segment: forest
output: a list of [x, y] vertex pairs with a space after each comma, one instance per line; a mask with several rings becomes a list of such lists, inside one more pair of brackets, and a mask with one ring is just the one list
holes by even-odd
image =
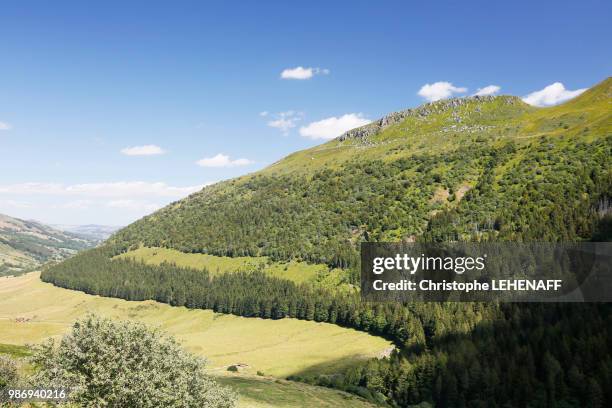
[[[332, 291], [267, 276], [257, 271], [226, 274], [212, 277], [205, 271], [182, 268], [169, 264], [154, 266], [127, 260], [111, 260], [100, 249], [93, 249], [87, 258], [76, 257], [66, 261], [62, 270], [47, 270], [44, 279], [52, 283], [89, 293], [132, 300], [152, 299], [173, 305], [207, 309], [241, 316], [277, 319], [286, 317], [332, 323], [365, 331], [392, 339], [400, 350], [388, 359], [376, 360], [334, 376], [293, 376], [288, 378], [351, 391], [377, 402], [390, 402], [403, 407], [429, 400], [437, 406], [528, 406], [605, 406], [612, 396], [612, 363], [609, 339], [612, 320], [610, 305], [587, 304], [583, 305], [563, 304], [534, 305], [466, 303], [384, 303], [374, 304], [362, 302], [357, 294], [337, 294]], [[79, 272], [87, 267], [81, 259], [97, 262], [96, 272], [84, 275]]]

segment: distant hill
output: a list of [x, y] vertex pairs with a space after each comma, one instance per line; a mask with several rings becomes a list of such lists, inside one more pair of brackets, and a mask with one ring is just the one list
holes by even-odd
[[88, 237], [95, 240], [103, 241], [109, 238], [113, 233], [122, 228], [123, 227], [117, 226], [112, 226], [92, 224], [84, 225], [65, 225], [53, 224], [52, 227], [59, 230], [76, 234], [82, 236]]
[[35, 221], [27, 221], [0, 214], [0, 276], [20, 273], [34, 269], [48, 261], [60, 261], [74, 255], [80, 250], [95, 246], [100, 240], [87, 236], [63, 231]]

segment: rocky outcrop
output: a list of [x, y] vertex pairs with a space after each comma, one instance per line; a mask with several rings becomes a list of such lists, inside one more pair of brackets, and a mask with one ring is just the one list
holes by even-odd
[[[391, 113], [371, 123], [361, 127], [349, 130], [337, 138], [338, 141], [353, 140], [357, 140], [364, 141], [373, 136], [379, 133], [386, 128], [395, 124], [400, 123], [409, 117], [426, 118], [431, 115], [440, 114], [450, 110], [452, 111], [452, 118], [455, 123], [461, 123], [461, 118], [456, 109], [464, 105], [476, 103], [478, 105], [496, 100], [500, 100], [507, 105], [513, 105], [518, 103], [522, 103], [518, 97], [512, 96], [471, 96], [473, 97], [453, 98], [427, 103], [417, 108], [400, 111]], [[476, 106], [475, 111], [480, 113], [480, 107]]]

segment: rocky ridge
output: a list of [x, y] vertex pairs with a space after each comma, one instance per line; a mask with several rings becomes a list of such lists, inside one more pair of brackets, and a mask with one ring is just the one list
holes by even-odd
[[[403, 121], [409, 117], [425, 118], [431, 115], [443, 113], [452, 110], [453, 119], [456, 123], [460, 123], [461, 119], [456, 110], [462, 106], [472, 102], [480, 103], [491, 102], [495, 100], [502, 100], [504, 104], [511, 105], [519, 103], [523, 103], [518, 97], [512, 96], [470, 96], [472, 97], [453, 98], [427, 103], [417, 108], [404, 110], [391, 113], [369, 124], [348, 131], [335, 139], [339, 141], [354, 140], [359, 140], [363, 141], [379, 133], [390, 126], [394, 125]], [[479, 112], [480, 108], [476, 106], [476, 111]]]

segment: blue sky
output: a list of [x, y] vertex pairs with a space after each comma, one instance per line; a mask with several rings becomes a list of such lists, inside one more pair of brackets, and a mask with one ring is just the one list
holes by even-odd
[[348, 127], [358, 125], [387, 113], [442, 97], [470, 95], [490, 85], [485, 91], [526, 96], [541, 89], [529, 100], [536, 104], [558, 103], [610, 75], [611, 3], [603, 1], [559, 2], [425, 2], [159, 2], [40, 2], [4, 1], [0, 17], [0, 213], [52, 223], [75, 224], [93, 223], [123, 225], [208, 183], [258, 170], [291, 152], [321, 143]]

